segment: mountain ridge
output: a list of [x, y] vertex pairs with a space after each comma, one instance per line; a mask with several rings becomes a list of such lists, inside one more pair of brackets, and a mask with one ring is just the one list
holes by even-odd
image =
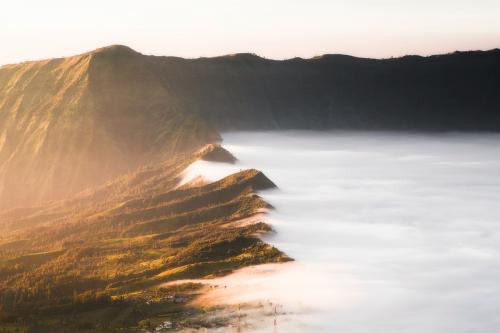
[[[105, 51], [91, 52], [74, 57], [24, 64], [0, 71], [0, 183], [0, 205], [8, 205], [25, 200], [36, 202], [49, 199], [56, 199], [100, 183], [145, 164], [163, 159], [171, 153], [199, 146], [207, 142], [220, 140], [217, 133], [196, 119], [196, 115], [181, 114], [177, 111], [174, 100], [163, 87], [157, 84], [154, 75], [141, 65], [139, 54], [132, 51], [123, 52], [123, 48], [113, 48]], [[183, 126], [190, 127], [190, 132], [183, 132]]]
[[213, 59], [222, 58], [244, 56], [250, 56], [268, 61], [283, 62], [298, 60], [316, 60], [324, 58], [337, 57], [343, 57], [355, 59], [378, 60], [396, 60], [404, 58], [430, 58], [461, 54], [491, 54], [500, 53], [500, 48], [468, 50], [458, 50], [447, 52], [426, 55], [414, 54], [410, 54], [378, 58], [366, 57], [340, 53], [326, 53], [309, 57], [300, 57], [298, 56], [289, 58], [277, 59], [264, 57], [252, 52], [241, 52], [211, 56], [187, 57], [150, 54], [142, 53], [124, 44], [110, 44], [110, 45], [99, 47], [90, 51], [68, 56], [64, 56], [34, 60], [28, 60], [0, 65], [0, 70], [4, 67], [9, 67], [31, 63], [40, 62], [77, 57], [88, 55], [101, 53], [119, 49], [126, 52], [130, 52], [149, 57], [169, 58], [187, 60]]
[[369, 59], [340, 55], [327, 55], [310, 59], [270, 60], [248, 53], [209, 58], [189, 59], [144, 55], [124, 45], [113, 45], [71, 57], [9, 65], [0, 68], [0, 207], [25, 206], [60, 198], [97, 185], [150, 162], [156, 162], [221, 139], [219, 131], [234, 130], [312, 129], [500, 131], [500, 50], [462, 52], [426, 57], [409, 56], [391, 59]]
[[[220, 131], [264, 129], [355, 129], [500, 130], [500, 52], [456, 54], [425, 58], [417, 57], [377, 60], [334, 55], [313, 59], [269, 60], [250, 54], [198, 59], [146, 56], [124, 46], [114, 45], [71, 57], [23, 64], [0, 69], [0, 326], [38, 332], [101, 332], [122, 331], [139, 332], [156, 327], [167, 319], [182, 327], [195, 329], [214, 321], [213, 312], [188, 304], [200, 292], [200, 286], [177, 280], [207, 278], [228, 274], [239, 268], [266, 263], [283, 263], [293, 259], [258, 237], [272, 231], [262, 214], [273, 207], [258, 195], [258, 191], [277, 187], [264, 173], [254, 169], [243, 170], [214, 182], [199, 179], [182, 183], [183, 171], [196, 160], [236, 163], [236, 157], [219, 145]], [[179, 281], [177, 287], [167, 287], [164, 282]]]
[[[109, 332], [118, 330], [130, 332], [144, 332], [136, 326], [143, 320], [157, 320], [168, 316], [184, 327], [197, 327], [185, 321], [193, 316], [190, 311], [204, 311], [187, 303], [197, 294], [183, 294], [183, 301], [171, 302], [167, 297], [177, 290], [164, 290], [164, 283], [184, 279], [198, 279], [226, 275], [237, 269], [252, 265], [287, 262], [293, 259], [259, 237], [272, 231], [263, 216], [272, 207], [258, 195], [257, 191], [276, 188], [275, 184], [263, 173], [254, 169], [241, 170], [216, 181], [181, 185], [186, 166], [200, 159], [234, 162], [234, 156], [218, 145], [211, 145], [144, 167], [91, 190], [87, 190], [69, 198], [26, 209], [15, 209], [0, 213], [0, 331], [16, 321], [21, 331], [46, 332]], [[183, 291], [198, 290], [197, 286], [180, 282]], [[119, 313], [128, 313], [123, 320], [114, 320]], [[74, 321], [65, 321], [71, 313]]]

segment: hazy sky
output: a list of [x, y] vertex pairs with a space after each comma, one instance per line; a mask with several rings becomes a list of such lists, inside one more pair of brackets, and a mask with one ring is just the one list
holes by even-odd
[[270, 58], [309, 57], [325, 53], [344, 53], [369, 57], [385, 57], [409, 54], [427, 54], [470, 49], [488, 49], [500, 47], [500, 1], [496, 0], [320, 0], [176, 0], [109, 1], [99, 0], [74, 1], [62, 0], [3, 0], [0, 4], [0, 64], [75, 54], [110, 44], [125, 44], [143, 53], [161, 55], [174, 55], [188, 57], [210, 56], [240, 52], [252, 52]]

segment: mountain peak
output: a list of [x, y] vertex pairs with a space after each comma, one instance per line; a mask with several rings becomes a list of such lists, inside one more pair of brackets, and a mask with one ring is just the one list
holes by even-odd
[[111, 45], [99, 48], [95, 50], [90, 52], [92, 54], [140, 54], [140, 53], [127, 46], [118, 44], [113, 44], [115, 45]]
[[240, 53], [228, 54], [211, 58], [206, 58], [209, 59], [226, 59], [240, 61], [257, 61], [266, 60], [266, 59], [254, 53], [250, 53], [248, 52], [246, 53]]

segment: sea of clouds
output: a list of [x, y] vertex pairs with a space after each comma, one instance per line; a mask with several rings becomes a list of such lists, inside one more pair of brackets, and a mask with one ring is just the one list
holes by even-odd
[[[283, 305], [279, 323], [281, 332], [410, 333], [435, 333], [498, 332], [500, 318], [500, 134], [429, 134], [390, 132], [332, 132], [277, 131], [225, 133], [223, 145], [240, 160], [236, 165], [204, 162], [197, 162], [186, 171], [187, 178], [201, 174], [213, 181], [240, 169], [255, 168], [262, 171], [280, 188], [259, 193], [276, 208], [267, 217], [276, 232], [265, 239], [297, 260], [291, 264], [251, 267], [218, 281], [228, 287], [215, 290], [208, 296], [232, 304], [251, 301], [269, 301]], [[271, 332], [272, 317], [254, 321], [252, 332]]]

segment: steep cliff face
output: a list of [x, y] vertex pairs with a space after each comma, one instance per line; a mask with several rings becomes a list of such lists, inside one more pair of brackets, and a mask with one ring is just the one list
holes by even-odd
[[146, 163], [158, 161], [174, 153], [219, 139], [217, 132], [199, 120], [196, 115], [179, 111], [174, 97], [162, 86], [141, 55], [126, 47], [114, 46], [70, 58], [27, 63], [2, 67], [0, 71], [0, 207], [31, 204], [44, 200], [56, 199], [102, 182]]

